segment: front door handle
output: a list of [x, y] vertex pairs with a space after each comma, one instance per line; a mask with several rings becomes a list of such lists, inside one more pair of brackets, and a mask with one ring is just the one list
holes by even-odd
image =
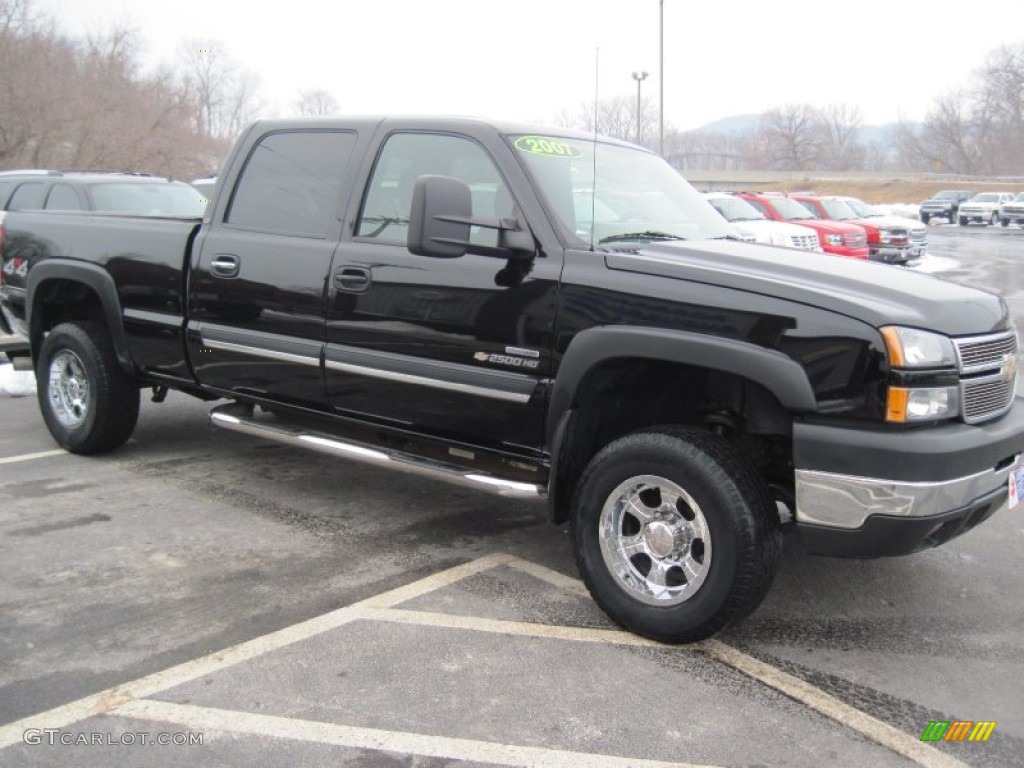
[[239, 260], [237, 256], [228, 254], [216, 254], [211, 262], [211, 271], [213, 275], [220, 277], [225, 277], [229, 278], [238, 276], [239, 270]]
[[333, 280], [335, 287], [342, 291], [360, 293], [367, 291], [370, 287], [371, 277], [369, 268], [350, 266], [346, 266], [338, 269], [334, 272]]

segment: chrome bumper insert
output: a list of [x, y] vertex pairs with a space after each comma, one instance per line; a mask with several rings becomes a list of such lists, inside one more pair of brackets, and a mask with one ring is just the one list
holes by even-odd
[[1014, 461], [995, 469], [946, 481], [924, 482], [908, 482], [799, 469], [795, 470], [796, 520], [801, 523], [849, 529], [859, 528], [872, 515], [911, 517], [928, 517], [961, 508], [983, 495], [1007, 484], [1010, 471], [1020, 459], [1018, 455]]

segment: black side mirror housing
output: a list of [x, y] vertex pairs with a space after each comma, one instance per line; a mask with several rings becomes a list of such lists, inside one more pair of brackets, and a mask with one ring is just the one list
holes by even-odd
[[472, 198], [469, 186], [460, 180], [445, 176], [425, 175], [418, 178], [414, 184], [407, 241], [408, 248], [413, 254], [443, 258], [453, 258], [462, 256], [467, 252], [471, 226], [469, 220], [472, 216]]
[[[418, 178], [414, 184], [408, 231], [407, 246], [413, 254], [442, 258], [455, 258], [470, 252], [477, 254], [508, 259], [534, 255], [535, 246], [532, 234], [519, 227], [519, 222], [514, 219], [504, 219], [472, 216], [472, 192], [466, 183], [451, 177], [432, 175], [425, 175]], [[473, 226], [498, 230], [497, 247], [470, 243], [470, 233]]]

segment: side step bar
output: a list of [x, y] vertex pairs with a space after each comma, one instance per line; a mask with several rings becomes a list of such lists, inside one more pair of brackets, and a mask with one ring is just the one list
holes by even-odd
[[513, 481], [389, 449], [381, 449], [288, 425], [263, 423], [253, 415], [250, 408], [243, 404], [231, 403], [214, 408], [210, 413], [211, 422], [219, 427], [368, 464], [394, 469], [506, 497], [537, 499], [546, 497], [546, 487], [539, 485]]

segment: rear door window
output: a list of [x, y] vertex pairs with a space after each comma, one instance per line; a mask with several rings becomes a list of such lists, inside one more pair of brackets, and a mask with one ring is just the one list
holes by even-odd
[[291, 131], [270, 134], [262, 138], [250, 153], [238, 182], [225, 219], [230, 224], [263, 232], [323, 239], [337, 225], [342, 203], [342, 193], [349, 188], [347, 171], [356, 139], [355, 132], [327, 131]]
[[45, 206], [46, 210], [82, 210], [83, 207], [75, 190], [70, 186], [66, 184], [56, 184], [51, 189], [46, 201]]

